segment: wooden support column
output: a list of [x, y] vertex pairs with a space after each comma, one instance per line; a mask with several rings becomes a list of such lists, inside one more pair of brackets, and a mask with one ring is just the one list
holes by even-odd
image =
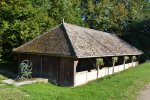
[[112, 73], [114, 73], [114, 69], [115, 63], [115, 59], [113, 59], [113, 66]]
[[95, 65], [97, 72], [97, 79], [99, 75], [99, 67], [103, 68], [101, 67], [103, 63], [103, 58], [96, 58], [95, 61], [96, 59]]
[[75, 60], [74, 63], [74, 74], [76, 74], [76, 69], [79, 61], [77, 60]]
[[74, 73], [73, 85], [75, 85], [75, 81], [76, 71], [77, 66], [79, 62], [79, 60], [74, 60], [74, 71], [73, 75]]
[[99, 65], [97, 65], [97, 79], [99, 75]]
[[124, 68], [125, 70], [125, 65], [126, 61], [124, 58]]
[[124, 70], [125, 68], [126, 61], [130, 58], [128, 56], [124, 56]]
[[132, 66], [133, 68], [134, 57], [133, 55], [131, 59], [132, 59]]
[[136, 61], [138, 59], [137, 56], [132, 56], [132, 68], [134, 65], [133, 66], [134, 61]]
[[114, 68], [115, 64], [118, 60], [118, 57], [112, 57], [113, 66], [112, 73], [114, 73]]

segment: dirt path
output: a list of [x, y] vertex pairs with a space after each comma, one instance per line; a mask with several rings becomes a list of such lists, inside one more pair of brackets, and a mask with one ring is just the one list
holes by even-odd
[[141, 91], [137, 99], [138, 100], [150, 100], [150, 83], [145, 85], [145, 89]]

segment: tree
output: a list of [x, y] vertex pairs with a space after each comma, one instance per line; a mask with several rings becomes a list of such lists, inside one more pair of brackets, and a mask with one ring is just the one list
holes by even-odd
[[[63, 19], [68, 23], [85, 26], [93, 29], [105, 31], [116, 34], [126, 40], [130, 43], [141, 49], [147, 53], [145, 54], [149, 54], [150, 50], [149, 49], [149, 37], [148, 33], [150, 28], [149, 29], [150, 11], [150, 3], [147, 2], [147, 0], [2, 0], [0, 3], [0, 54], [4, 60], [8, 60], [12, 58], [12, 50], [17, 47], [24, 43], [25, 43], [41, 34], [51, 28], [61, 23]], [[140, 38], [140, 43], [139, 41]]]
[[33, 6], [30, 2], [30, 0], [4, 0], [0, 2], [0, 14], [0, 32], [2, 40], [1, 39], [2, 45], [2, 58], [5, 60], [9, 60], [12, 56], [12, 49], [32, 39], [40, 34], [42, 34], [47, 28], [51, 26], [52, 28], [54, 20], [52, 18], [48, 17], [48, 14], [42, 10], [38, 8], [33, 7]]
[[17, 47], [24, 43], [25, 43], [41, 34], [52, 27], [61, 23], [63, 19], [67, 22], [69, 23], [81, 25], [82, 23], [81, 11], [80, 6], [80, 0], [71, 0], [73, 1], [67, 0], [4, 0], [0, 2], [0, 14], [1, 12], [0, 19], [0, 32], [2, 40], [0, 41], [1, 45], [0, 51], [2, 51], [2, 59], [7, 60], [11, 59], [13, 57], [12, 54], [12, 50]]
[[142, 17], [142, 13], [146, 3], [142, 0], [141, 0], [137, 2], [137, 0], [129, 0], [131, 1], [125, 0], [90, 0], [82, 0], [82, 4], [81, 5], [83, 9], [83, 13], [82, 14], [84, 18], [84, 22], [86, 23], [86, 27], [88, 27], [92, 28], [109, 32], [114, 33], [120, 36], [126, 33], [128, 33], [130, 27], [127, 27], [136, 21], [139, 21]]
[[55, 19], [56, 23], [61, 23], [63, 19], [67, 22], [70, 23], [79, 25], [82, 24], [81, 12], [80, 5], [80, 0], [71, 0], [73, 1], [69, 0], [51, 0], [51, 9], [48, 9], [49, 18], [50, 17], [51, 17]]
[[[150, 59], [150, 48], [149, 50], [150, 44], [149, 45], [150, 39], [150, 33], [149, 35], [150, 27], [150, 3], [149, 3], [145, 0], [140, 0], [137, 2], [135, 2], [134, 5], [132, 5], [132, 9], [134, 8], [130, 13], [130, 14], [132, 17], [128, 17], [130, 18], [130, 23], [127, 28], [128, 28], [128, 32], [127, 33], [122, 35], [121, 37], [127, 41], [131, 44], [135, 46], [141, 50], [144, 51], [145, 54], [144, 55], [142, 58], [143, 60], [146, 59]], [[134, 12], [133, 11], [135, 12], [133, 13], [135, 14], [131, 13], [131, 12]], [[137, 11], [138, 8], [139, 9], [138, 12]], [[135, 3], [136, 3], [136, 7], [135, 4]], [[136, 10], [136, 11], [135, 11], [134, 10]]]

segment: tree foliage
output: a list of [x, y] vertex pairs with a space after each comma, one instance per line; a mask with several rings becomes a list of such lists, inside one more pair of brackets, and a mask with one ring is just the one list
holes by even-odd
[[24, 43], [25, 43], [36, 37], [52, 27], [61, 23], [63, 19], [67, 22], [70, 23], [79, 25], [95, 29], [109, 32], [113, 33], [121, 37], [133, 45], [147, 53], [146, 55], [150, 54], [149, 44], [150, 42], [150, 24], [149, 26], [150, 20], [150, 4], [145, 0], [2, 0], [0, 3], [0, 55], [2, 55], [2, 59], [7, 60], [12, 59], [12, 49], [17, 47]]
[[0, 2], [0, 32], [2, 40], [1, 39], [2, 49], [2, 58], [8, 60], [9, 60], [12, 54], [12, 49], [32, 39], [40, 34], [44, 31], [49, 27], [53, 26], [54, 22], [53, 18], [48, 17], [48, 14], [46, 13], [42, 10], [38, 8], [33, 7], [33, 6], [30, 1], [31, 0], [4, 0]]

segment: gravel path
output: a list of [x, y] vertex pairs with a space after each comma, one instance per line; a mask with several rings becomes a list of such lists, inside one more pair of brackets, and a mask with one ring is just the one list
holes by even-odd
[[150, 83], [145, 85], [145, 89], [141, 91], [137, 99], [138, 100], [150, 100]]

